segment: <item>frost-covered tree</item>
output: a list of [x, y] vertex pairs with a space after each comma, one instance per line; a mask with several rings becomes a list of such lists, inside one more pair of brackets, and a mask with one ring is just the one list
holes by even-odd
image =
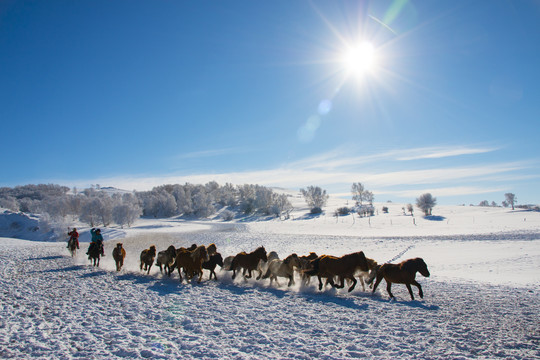
[[413, 215], [413, 209], [414, 211], [413, 205], [409, 203], [408, 205], [407, 203], [407, 210], [411, 215], [412, 217]]
[[256, 195], [256, 191], [255, 186], [246, 184], [245, 184], [238, 187], [239, 195], [240, 210], [246, 214], [252, 214], [256, 209], [255, 205]]
[[115, 204], [112, 211], [113, 221], [122, 227], [126, 224], [129, 228], [142, 214], [142, 210], [139, 204], [137, 199], [134, 195], [130, 193], [126, 193], [119, 198], [113, 199], [115, 200]]
[[325, 206], [327, 201], [329, 197], [326, 192], [326, 191], [317, 186], [310, 186], [306, 189], [300, 189], [300, 191], [304, 197], [306, 202], [311, 209], [311, 213], [313, 214], [322, 213], [322, 207]]
[[3, 208], [8, 209], [12, 211], [19, 211], [19, 204], [16, 198], [15, 198], [11, 196], [8, 196], [0, 198], [0, 208]]
[[485, 200], [484, 200], [480, 202], [478, 206], [484, 207], [488, 207], [489, 205], [489, 201]]
[[357, 183], [353, 183], [351, 188], [352, 198], [356, 203], [358, 205], [362, 205], [362, 201], [364, 200], [364, 192], [365, 190], [363, 185], [359, 182]]
[[416, 200], [416, 204], [425, 214], [427, 216], [432, 214], [432, 209], [436, 204], [436, 198], [434, 197], [429, 193], [425, 193], [418, 198]]
[[515, 208], [515, 203], [517, 200], [515, 194], [511, 193], [506, 193], [505, 195], [506, 203], [510, 205], [512, 208], [513, 211]]
[[274, 192], [273, 200], [273, 204], [271, 207], [271, 213], [279, 217], [280, 217], [285, 214], [285, 218], [289, 218], [289, 214], [293, 209], [293, 207], [288, 198], [286, 194], [275, 194]]
[[192, 199], [193, 205], [193, 209], [196, 216], [205, 218], [209, 216], [215, 212], [215, 209], [213, 205], [213, 200], [212, 196], [204, 191], [199, 191], [193, 195]]
[[92, 227], [97, 226], [100, 218], [99, 216], [100, 210], [100, 199], [97, 197], [92, 197], [87, 200], [83, 205], [81, 210], [80, 221], [85, 223]]

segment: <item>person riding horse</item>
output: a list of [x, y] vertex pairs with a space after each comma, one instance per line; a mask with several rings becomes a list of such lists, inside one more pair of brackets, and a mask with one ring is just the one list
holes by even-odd
[[101, 235], [101, 231], [102, 230], [93, 228], [89, 231], [91, 231], [92, 237], [90, 245], [86, 254], [88, 255], [90, 251], [93, 246], [97, 246], [100, 250], [101, 254], [101, 256], [105, 256], [103, 244], [103, 236]]
[[77, 249], [79, 249], [79, 239], [78, 241], [79, 235], [76, 228], [72, 228], [74, 229], [70, 232], [68, 232], [68, 236], [70, 236], [70, 238], [68, 241], [67, 249], [68, 248], [69, 248], [71, 243], [74, 242], [76, 246]]

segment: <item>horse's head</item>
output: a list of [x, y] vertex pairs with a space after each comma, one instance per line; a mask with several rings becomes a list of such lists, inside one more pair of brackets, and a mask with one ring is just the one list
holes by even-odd
[[216, 264], [220, 266], [221, 267], [223, 267], [223, 259], [221, 254], [216, 252], [213, 256], [212, 254], [213, 259], [215, 259]]
[[122, 248], [123, 244], [121, 243], [117, 243], [116, 247], [118, 247], [116, 248], [120, 250]]
[[155, 256], [156, 254], [156, 249], [155, 245], [151, 245], [149, 249], [149, 253]]
[[208, 251], [209, 255], [211, 255], [215, 254], [217, 251], [217, 245], [216, 247], [215, 243], [213, 243], [211, 244], [207, 247], [207, 253]]
[[193, 259], [200, 259], [204, 262], [209, 261], [209, 256], [206, 247], [203, 245], [202, 245], [198, 247], [193, 251], [191, 257], [192, 255]]
[[300, 261], [297, 254], [295, 253], [293, 253], [283, 260], [284, 263], [292, 267], [295, 267], [300, 268]]
[[429, 277], [430, 275], [427, 265], [422, 258], [416, 258], [415, 260], [417, 267], [417, 271], [422, 275], [425, 277]]
[[255, 254], [258, 255], [256, 256], [266, 262], [268, 259], [267, 254], [265, 248], [261, 246], [255, 250]]

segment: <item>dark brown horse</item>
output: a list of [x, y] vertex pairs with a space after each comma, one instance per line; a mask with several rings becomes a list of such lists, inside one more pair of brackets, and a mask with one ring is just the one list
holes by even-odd
[[154, 259], [156, 255], [156, 249], [155, 245], [151, 245], [149, 249], [146, 249], [141, 252], [140, 259], [140, 270], [143, 270], [143, 265], [144, 267], [144, 271], [147, 271], [147, 274], [149, 274], [151, 268], [154, 261]]
[[88, 250], [88, 258], [92, 264], [93, 261], [93, 266], [98, 267], [99, 267], [101, 254], [101, 250], [100, 246], [96, 243], [91, 243]]
[[384, 277], [387, 284], [387, 291], [391, 298], [395, 298], [391, 292], [391, 284], [396, 283], [405, 284], [410, 294], [412, 301], [414, 298], [411, 286], [412, 285], [416, 286], [419, 290], [419, 296], [423, 299], [423, 292], [420, 284], [415, 280], [416, 272], [420, 272], [425, 277], [429, 277], [430, 275], [426, 264], [422, 258], [414, 258], [402, 262], [398, 264], [383, 264], [377, 271], [376, 281], [372, 292], [374, 293], [377, 287]]
[[182, 274], [182, 269], [184, 270], [187, 279], [190, 279], [197, 274], [199, 274], [199, 278], [198, 282], [200, 283], [203, 275], [202, 264], [209, 259], [206, 247], [202, 245], [196, 248], [195, 250], [191, 251], [190, 250], [181, 248], [179, 252], [177, 252], [176, 261], [175, 263], [179, 273], [180, 281], [181, 283], [183, 281]]
[[[231, 265], [231, 269], [233, 272], [232, 279], [235, 279], [236, 275], [236, 271], [240, 268], [244, 269], [243, 270], [244, 277], [248, 278], [252, 278], [252, 271], [257, 269], [260, 260], [266, 261], [268, 260], [266, 251], [264, 247], [258, 247], [254, 252], [248, 253], [242, 252], [236, 255], [232, 261]], [[246, 276], [246, 272], [248, 272], [248, 276]]]
[[223, 268], [224, 264], [223, 263], [223, 259], [221, 254], [217, 252], [215, 252], [215, 253], [209, 256], [209, 260], [204, 262], [201, 267], [204, 269], [210, 270], [210, 274], [209, 279], [212, 279], [212, 274], [214, 277], [217, 281], [217, 277], [215, 271], [216, 266], [218, 265]]
[[126, 254], [126, 252], [122, 245], [124, 245], [121, 243], [117, 243], [117, 245], [113, 250], [112, 254], [114, 261], [115, 259], [116, 267], [116, 271], [120, 271], [123, 265]]
[[[357, 281], [355, 278], [356, 271], [368, 271], [368, 263], [364, 253], [361, 251], [337, 257], [328, 255], [323, 255], [316, 259], [311, 261], [312, 269], [310, 270], [304, 271], [304, 273], [311, 276], [316, 275], [318, 276], [319, 284], [319, 290], [322, 290], [323, 286], [322, 278], [326, 278], [328, 283], [337, 288], [343, 288], [345, 285], [345, 279], [349, 279], [352, 283], [348, 290], [349, 293], [355, 288]], [[339, 277], [340, 282], [339, 286], [334, 284], [334, 277]]]

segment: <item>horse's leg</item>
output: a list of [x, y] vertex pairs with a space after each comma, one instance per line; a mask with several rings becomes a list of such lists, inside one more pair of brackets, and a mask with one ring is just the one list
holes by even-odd
[[290, 275], [289, 277], [289, 281], [288, 286], [289, 288], [293, 283], [294, 285], [294, 275]]
[[182, 283], [182, 274], [181, 267], [179, 266], [177, 266], [178, 271], [180, 280], [180, 283]]
[[248, 269], [247, 273], [248, 271], [248, 276], [244, 276], [247, 278], [252, 278], [252, 271], [253, 270], [249, 269]]
[[414, 300], [414, 297], [411, 286], [409, 285], [411, 284], [406, 283], [408, 284], [405, 284], [410, 294], [412, 300]]
[[348, 290], [348, 292], [350, 292], [354, 289], [357, 282], [357, 281], [353, 275], [351, 278], [353, 283], [351, 287]]
[[[338, 289], [344, 288], [345, 284], [345, 277], [341, 275], [339, 277], [340, 283], [339, 285], [335, 285], [336, 288], [340, 288]], [[333, 283], [333, 278], [332, 281]], [[334, 284], [332, 284], [333, 285], [334, 287]]]
[[394, 298], [393, 294], [391, 292], [391, 284], [392, 284], [391, 282], [387, 280], [387, 291], [391, 298]]
[[423, 293], [421, 285], [415, 280], [414, 279], [412, 283], [411, 281], [411, 284], [416, 286], [417, 288], [418, 286], [419, 294], [420, 298], [423, 298]]
[[236, 276], [236, 269], [233, 269], [232, 279], [234, 280]]
[[148, 266], [148, 270], [147, 273], [148, 275], [152, 266], [152, 264], [151, 262]]
[[377, 275], [377, 279], [374, 286], [373, 287], [372, 293], [374, 293], [376, 290], [381, 281], [382, 281], [383, 277], [382, 275]]
[[316, 275], [318, 276], [319, 284], [319, 290], [322, 290], [323, 286], [322, 280], [320, 275]]
[[364, 277], [362, 276], [360, 276], [359, 279], [362, 286], [364, 293], [365, 291], [365, 286]]

